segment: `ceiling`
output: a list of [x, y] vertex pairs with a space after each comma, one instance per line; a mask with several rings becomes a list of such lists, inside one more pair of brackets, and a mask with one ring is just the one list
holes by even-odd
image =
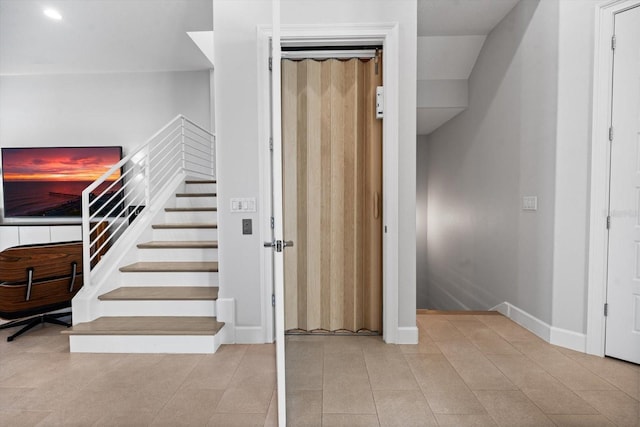
[[[212, 66], [186, 33], [190, 31], [211, 31], [213, 26], [212, 0], [0, 0], [0, 75], [160, 71], [208, 69]], [[62, 16], [60, 21], [48, 19], [43, 12], [45, 7], [55, 8]]]
[[418, 0], [418, 12], [417, 32], [418, 36], [450, 36], [473, 35], [487, 35], [515, 5], [520, 0]]
[[[171, 71], [201, 70], [211, 68], [211, 64], [187, 34], [200, 31], [211, 31], [213, 26], [212, 0], [0, 0], [0, 75]], [[462, 111], [467, 106], [460, 103], [461, 86], [455, 82], [466, 83], [487, 35], [514, 6], [519, 0], [418, 0], [417, 11], [418, 82], [420, 87], [437, 89], [439, 105], [435, 105], [428, 91], [422, 91], [417, 106], [418, 134], [429, 133]], [[63, 17], [59, 22], [43, 16], [44, 7], [56, 8]], [[447, 97], [446, 90], [438, 90], [438, 82], [456, 89], [455, 96]]]
[[[427, 135], [466, 109], [467, 82], [487, 36], [491, 31], [513, 8], [520, 0], [418, 0], [417, 11], [417, 77], [418, 81], [417, 118], [417, 135]], [[464, 102], [460, 101], [461, 90], [464, 92]]]

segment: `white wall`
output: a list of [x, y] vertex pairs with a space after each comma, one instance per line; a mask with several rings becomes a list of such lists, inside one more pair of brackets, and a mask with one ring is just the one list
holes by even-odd
[[[469, 108], [430, 136], [428, 155], [428, 246], [429, 304], [446, 309], [486, 309], [507, 301], [545, 322], [551, 323], [553, 257], [555, 149], [558, 58], [558, 5], [556, 1], [526, 1], [520, 2], [488, 36], [469, 79]], [[538, 210], [534, 213], [521, 211], [522, 196], [538, 195]]]
[[125, 153], [143, 143], [172, 118], [181, 113], [207, 128], [211, 127], [209, 71], [134, 73], [82, 74], [0, 76], [0, 143], [1, 147], [44, 146], [122, 145]]
[[[269, 214], [264, 212], [248, 215], [231, 214], [228, 209], [230, 197], [260, 197], [260, 186], [258, 144], [267, 144], [269, 136], [258, 133], [258, 72], [266, 72], [266, 65], [257, 62], [257, 25], [271, 25], [270, 2], [258, 0], [214, 0], [214, 19], [216, 74], [216, 124], [219, 144], [221, 208], [219, 213], [222, 226], [220, 239], [224, 249], [221, 253], [221, 279], [225, 296], [237, 298], [237, 325], [243, 327], [261, 327], [260, 277], [258, 268], [262, 246], [258, 219]], [[416, 73], [416, 1], [393, 2], [377, 0], [360, 1], [356, 0], [284, 0], [281, 4], [282, 24], [380, 23], [399, 22], [400, 65], [400, 105], [399, 156], [400, 172], [398, 190], [399, 203], [397, 207], [399, 228], [397, 255], [399, 260], [398, 282], [399, 327], [415, 327], [416, 242], [415, 237]], [[254, 235], [241, 236], [240, 218], [254, 218]]]
[[118, 145], [134, 147], [143, 142], [178, 113], [182, 113], [206, 127], [210, 128], [209, 101], [209, 71], [204, 71], [183, 72], [84, 74], [0, 76], [0, 140], [3, 146]]
[[592, 103], [594, 37], [594, 23], [595, 7], [600, 0], [560, 0], [558, 102], [558, 119], [556, 153], [556, 200], [554, 249], [553, 326], [580, 333], [586, 332], [587, 283], [586, 273], [588, 266], [589, 176]]

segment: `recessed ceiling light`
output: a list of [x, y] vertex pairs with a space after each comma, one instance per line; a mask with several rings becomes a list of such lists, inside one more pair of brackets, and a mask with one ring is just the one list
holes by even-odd
[[60, 20], [62, 19], [62, 15], [56, 10], [51, 8], [46, 8], [48, 9], [44, 9], [43, 13], [48, 17], [54, 20]]

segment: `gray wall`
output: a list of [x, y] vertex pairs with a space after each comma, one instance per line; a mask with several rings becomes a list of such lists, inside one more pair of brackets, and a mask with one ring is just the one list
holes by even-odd
[[[558, 48], [558, 2], [526, 0], [520, 2], [488, 36], [469, 80], [469, 108], [430, 136], [427, 158], [428, 200], [427, 296], [430, 306], [445, 309], [487, 309], [506, 301], [551, 324], [553, 252], [555, 151], [557, 108]], [[538, 211], [526, 212], [521, 210], [522, 196], [538, 196]]]
[[428, 288], [427, 253], [428, 243], [427, 228], [428, 206], [428, 136], [424, 135], [417, 136], [416, 174], [416, 264], [417, 268], [416, 277], [416, 304], [418, 309], [423, 309], [430, 308], [427, 292]]

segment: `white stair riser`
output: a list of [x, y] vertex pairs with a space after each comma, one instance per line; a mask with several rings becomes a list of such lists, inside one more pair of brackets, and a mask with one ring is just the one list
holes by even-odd
[[219, 282], [218, 272], [123, 272], [121, 275], [121, 285], [124, 286], [217, 286]]
[[217, 197], [176, 197], [176, 207], [217, 207]]
[[177, 262], [190, 261], [194, 262], [207, 261], [218, 261], [218, 249], [211, 248], [205, 249], [167, 248], [159, 249], [138, 249], [138, 261], [162, 262], [165, 261], [170, 262], [172, 261]]
[[122, 316], [200, 316], [216, 317], [216, 306], [215, 301], [209, 300], [175, 300], [169, 301], [165, 300], [161, 301], [137, 300], [120, 301], [116, 300], [101, 301], [102, 315], [111, 317]]
[[209, 335], [194, 335], [190, 336], [176, 335], [70, 335], [70, 352], [103, 353], [175, 353], [208, 354], [215, 353], [221, 343], [220, 333], [213, 336]]
[[217, 184], [185, 184], [185, 191], [183, 192], [192, 193], [216, 193], [217, 191]]
[[216, 211], [189, 211], [185, 212], [177, 211], [169, 211], [165, 213], [165, 223], [213, 223], [217, 222], [217, 218], [218, 216]]
[[209, 228], [203, 229], [204, 228], [197, 229], [187, 228], [183, 229], [177, 228], [179, 229], [153, 229], [153, 240], [158, 241], [187, 241], [218, 240], [218, 230]]

